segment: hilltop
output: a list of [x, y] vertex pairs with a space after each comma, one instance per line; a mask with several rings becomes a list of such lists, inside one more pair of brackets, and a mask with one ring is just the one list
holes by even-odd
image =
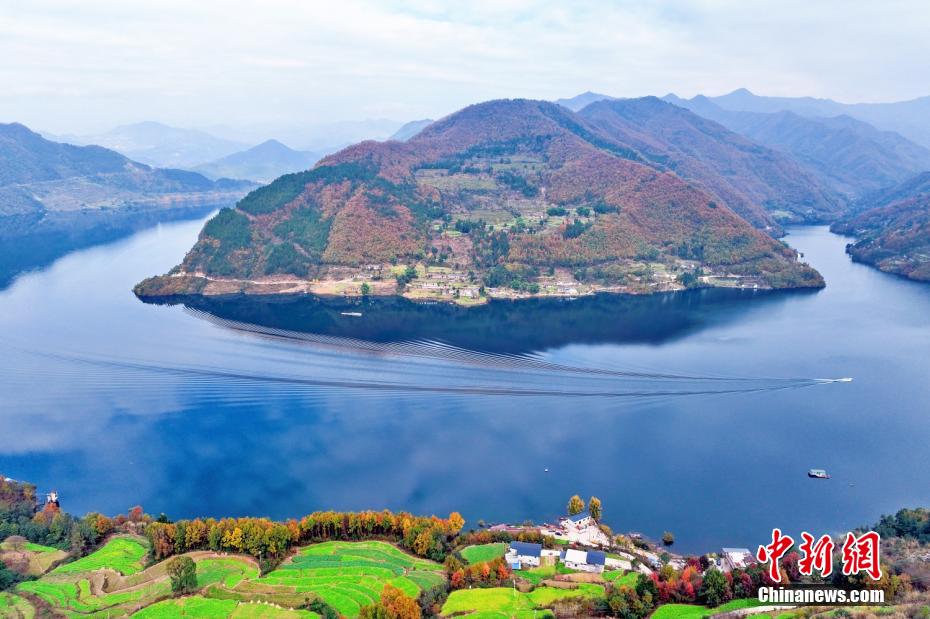
[[228, 178], [245, 179], [265, 183], [285, 174], [306, 170], [322, 158], [323, 153], [295, 150], [276, 140], [271, 139], [248, 149], [228, 155], [215, 161], [197, 166], [193, 170], [211, 178]]
[[898, 186], [871, 195], [863, 204], [871, 207], [854, 216], [836, 223], [831, 228], [834, 232], [853, 235], [858, 239], [846, 247], [847, 251], [855, 260], [875, 266], [883, 271], [922, 281], [930, 281], [930, 172], [926, 172]]
[[636, 99], [603, 100], [592, 103], [578, 112], [581, 117], [619, 142], [633, 146], [643, 156], [685, 178], [697, 181], [720, 198], [731, 208], [755, 226], [766, 229], [777, 229], [780, 223], [811, 223], [832, 220], [847, 206], [843, 197], [828, 189], [787, 155], [755, 143], [717, 123], [677, 106], [654, 97]]
[[716, 196], [673, 173], [660, 170], [632, 146], [619, 142], [564, 108], [544, 101], [498, 100], [471, 106], [431, 124], [407, 142], [362, 142], [324, 159], [311, 171], [285, 176], [243, 198], [234, 209], [225, 209], [206, 224], [196, 245], [169, 275], [148, 279], [135, 289], [138, 295], [252, 293], [395, 294], [395, 284], [409, 296], [483, 300], [487, 295], [509, 297], [542, 294], [574, 295], [594, 291], [651, 292], [695, 285], [719, 285], [778, 288], [823, 286], [815, 270], [798, 262], [795, 252], [747, 223]]
[[45, 213], [111, 209], [129, 206], [158, 209], [182, 206], [220, 204], [237, 199], [254, 185], [225, 179], [212, 181], [197, 173], [171, 169], [156, 169], [134, 161], [114, 151], [98, 146], [78, 146], [50, 141], [20, 124], [0, 124], [0, 216], [41, 216]]

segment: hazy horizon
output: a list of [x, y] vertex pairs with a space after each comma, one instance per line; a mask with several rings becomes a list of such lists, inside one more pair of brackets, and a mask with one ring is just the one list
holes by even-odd
[[441, 117], [469, 104], [490, 99], [522, 97], [551, 100], [593, 91], [619, 97], [708, 94], [721, 95], [742, 87], [760, 95], [828, 98], [849, 103], [909, 100], [930, 94], [930, 71], [922, 59], [930, 56], [930, 13], [920, 1], [900, 0], [877, 6], [831, 1], [811, 5], [802, 1], [746, 3], [706, 0], [681, 5], [670, 0], [641, 6], [589, 1], [571, 6], [541, 0], [479, 1], [455, 8], [424, 0], [378, 3], [358, 0], [315, 6], [290, 0], [193, 5], [176, 0], [123, 3], [95, 0], [76, 6], [61, 0], [38, 0], [22, 6], [0, 0], [0, 77], [7, 86], [0, 95], [0, 122], [16, 122], [57, 134], [86, 134], [147, 120], [186, 128], [303, 127], [369, 119], [410, 120]]

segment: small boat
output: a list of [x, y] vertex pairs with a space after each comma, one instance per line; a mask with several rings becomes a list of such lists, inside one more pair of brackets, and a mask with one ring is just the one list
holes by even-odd
[[822, 469], [811, 469], [808, 471], [808, 475], [810, 478], [825, 479], [829, 479], [830, 475], [826, 471]]
[[362, 316], [362, 312], [341, 312], [341, 315], [346, 316], [356, 317], [360, 317]]

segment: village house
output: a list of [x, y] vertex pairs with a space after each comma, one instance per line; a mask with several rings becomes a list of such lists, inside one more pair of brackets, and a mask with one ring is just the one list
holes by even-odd
[[587, 510], [577, 514], [565, 516], [561, 520], [563, 527], [567, 529], [582, 530], [590, 526], [596, 526], [596, 522]]
[[587, 546], [610, 547], [611, 539], [601, 530], [589, 512], [585, 511], [578, 514], [561, 517], [558, 528], [546, 527], [541, 530], [543, 534], [573, 543]]
[[580, 571], [595, 573], [600, 573], [604, 571], [606, 562], [606, 557], [605, 553], [598, 551], [588, 551], [568, 549], [561, 555], [562, 563], [568, 568]]
[[744, 569], [754, 562], [754, 557], [748, 548], [722, 548], [720, 560], [720, 569], [726, 573], [735, 569]]
[[530, 567], [539, 567], [542, 550], [542, 545], [537, 543], [528, 543], [515, 541], [511, 543], [505, 556], [505, 560], [512, 569], [518, 570]]

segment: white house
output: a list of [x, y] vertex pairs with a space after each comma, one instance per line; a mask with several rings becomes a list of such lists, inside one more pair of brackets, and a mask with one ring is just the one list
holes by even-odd
[[587, 510], [577, 514], [565, 516], [561, 520], [563, 526], [568, 529], [582, 530], [590, 526], [596, 526], [596, 522]]
[[605, 553], [598, 551], [588, 551], [567, 549], [562, 556], [562, 561], [567, 568], [587, 572], [600, 573], [605, 570], [606, 557]]
[[520, 570], [530, 567], [539, 567], [542, 550], [542, 545], [537, 543], [529, 543], [513, 541], [510, 545], [505, 555], [505, 559], [512, 569]]
[[754, 557], [748, 548], [722, 548], [721, 559], [721, 569], [726, 572], [732, 571], [734, 569], [744, 569], [754, 562]]

